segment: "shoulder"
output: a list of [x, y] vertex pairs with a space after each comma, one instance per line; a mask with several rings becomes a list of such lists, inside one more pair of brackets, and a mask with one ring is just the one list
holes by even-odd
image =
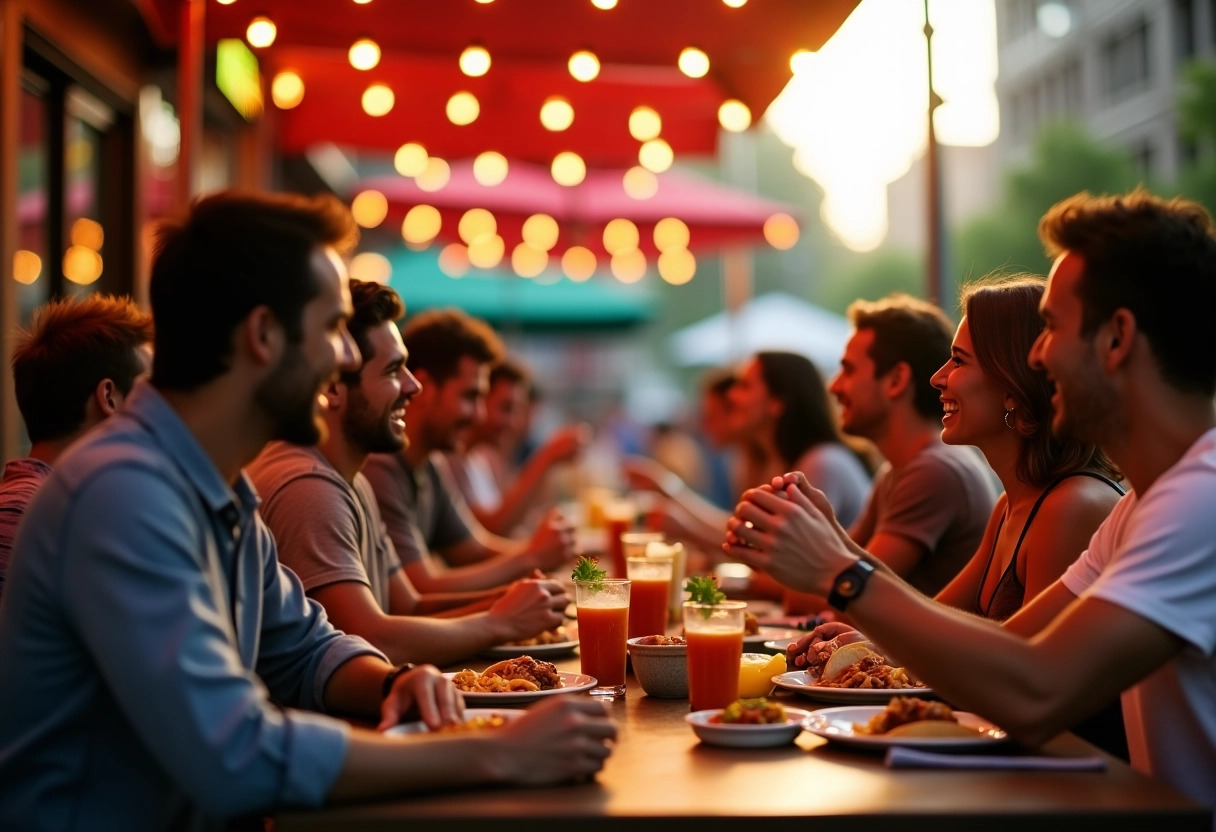
[[1106, 482], [1089, 476], [1075, 475], [1062, 480], [1043, 498], [1039, 511], [1040, 517], [1046, 518], [1050, 525], [1053, 519], [1065, 523], [1079, 514], [1107, 516], [1123, 496]]

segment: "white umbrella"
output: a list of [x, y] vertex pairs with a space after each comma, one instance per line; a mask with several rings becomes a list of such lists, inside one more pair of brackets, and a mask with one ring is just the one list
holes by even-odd
[[783, 350], [799, 353], [812, 360], [826, 377], [834, 376], [845, 344], [851, 332], [851, 326], [846, 318], [783, 292], [771, 292], [754, 298], [735, 313], [721, 312], [676, 331], [667, 340], [675, 364], [682, 366], [720, 366], [734, 363], [755, 352], [763, 350]]

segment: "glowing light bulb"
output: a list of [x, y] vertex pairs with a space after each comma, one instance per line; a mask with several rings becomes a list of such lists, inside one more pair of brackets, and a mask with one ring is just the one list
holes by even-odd
[[438, 234], [442, 226], [442, 218], [438, 209], [430, 205], [419, 204], [410, 208], [406, 214], [402, 224], [401, 233], [404, 241], [415, 246], [423, 246], [429, 244]]
[[660, 276], [663, 280], [672, 285], [683, 285], [689, 282], [695, 274], [696, 266], [695, 257], [685, 248], [674, 248], [663, 252], [659, 255], [657, 264]]
[[571, 76], [582, 82], [589, 82], [599, 75], [600, 65], [598, 58], [591, 51], [581, 50], [573, 54], [569, 60], [568, 67]]
[[549, 98], [543, 103], [540, 113], [540, 119], [543, 126], [553, 132], [560, 132], [570, 127], [574, 119], [574, 110], [566, 99], [555, 96]]
[[473, 164], [473, 176], [478, 183], [486, 187], [493, 187], [502, 183], [507, 178], [509, 166], [506, 157], [495, 151], [486, 151], [476, 157]]
[[264, 16], [258, 16], [252, 20], [247, 28], [246, 37], [249, 44], [256, 48], [263, 48], [272, 45], [277, 35], [277, 28], [271, 20]]
[[551, 216], [544, 214], [536, 214], [528, 217], [523, 223], [521, 235], [524, 241], [534, 248], [548, 252], [556, 245], [559, 235], [559, 227], [557, 221]]
[[708, 56], [702, 51], [694, 47], [688, 47], [681, 51], [678, 60], [679, 69], [686, 75], [693, 78], [700, 78], [705, 76], [708, 72], [710, 64]]
[[357, 224], [366, 228], [373, 228], [379, 226], [387, 216], [388, 202], [384, 194], [374, 189], [369, 189], [360, 193], [352, 200], [351, 209], [352, 214]]
[[603, 10], [611, 10], [617, 6], [618, 0], [591, 0], [592, 5], [597, 8]]
[[375, 42], [367, 38], [363, 38], [353, 43], [348, 52], [348, 58], [351, 65], [357, 70], [370, 70], [380, 63], [381, 50]]
[[471, 247], [485, 239], [496, 235], [497, 229], [496, 221], [493, 215], [489, 210], [482, 208], [471, 208], [463, 214], [458, 225], [458, 233], [462, 240]]
[[616, 218], [609, 221], [605, 226], [602, 237], [605, 250], [612, 255], [620, 254], [638, 248], [640, 237], [638, 229], [632, 221], [624, 218]]
[[642, 106], [634, 109], [629, 116], [629, 132], [636, 140], [644, 142], [657, 138], [660, 134], [662, 126], [662, 121], [660, 116], [653, 108]]
[[751, 111], [743, 102], [733, 99], [729, 99], [720, 106], [718, 112], [718, 120], [723, 129], [732, 132], [741, 132], [747, 129], [751, 123]]
[[634, 166], [627, 170], [623, 176], [622, 181], [623, 188], [627, 195], [636, 200], [644, 200], [649, 199], [657, 193], [658, 187], [658, 178], [654, 173], [640, 166]]
[[470, 124], [479, 117], [480, 107], [478, 100], [471, 92], [462, 91], [453, 95], [446, 104], [446, 115], [453, 124], [463, 126]]
[[291, 109], [301, 104], [305, 89], [304, 84], [300, 76], [295, 71], [284, 71], [277, 74], [272, 81], [271, 88], [271, 94], [274, 104], [281, 109]]
[[394, 155], [394, 167], [401, 176], [415, 177], [422, 173], [426, 167], [428, 159], [428, 153], [421, 144], [410, 142], [400, 146]]
[[673, 217], [669, 217], [658, 220], [653, 231], [653, 237], [656, 247], [661, 251], [684, 248], [688, 247], [690, 240], [690, 231], [687, 225], [680, 219]]
[[563, 253], [561, 260], [562, 271], [574, 282], [585, 282], [593, 276], [597, 267], [596, 255], [584, 246], [572, 246]]
[[806, 49], [799, 49], [790, 57], [790, 65], [791, 73], [798, 74], [809, 70], [815, 59], [815, 53]]
[[570, 187], [578, 185], [584, 180], [586, 173], [586, 167], [584, 161], [578, 154], [568, 151], [564, 151], [555, 156], [551, 168], [551, 174], [554, 180], [559, 184]]
[[376, 117], [385, 115], [392, 110], [395, 103], [395, 96], [392, 90], [386, 85], [377, 83], [368, 87], [362, 95], [362, 108], [369, 115]]
[[482, 46], [470, 46], [463, 51], [459, 59], [459, 65], [462, 72], [466, 75], [472, 77], [480, 77], [487, 73], [491, 65], [491, 58], [489, 52]]
[[787, 250], [797, 243], [799, 236], [799, 229], [796, 221], [790, 215], [783, 213], [778, 213], [769, 217], [764, 223], [763, 232], [766, 240], [775, 248], [782, 250]]
[[674, 161], [674, 154], [669, 144], [662, 139], [654, 139], [644, 143], [639, 150], [639, 162], [642, 167], [656, 174], [664, 172], [670, 168]]

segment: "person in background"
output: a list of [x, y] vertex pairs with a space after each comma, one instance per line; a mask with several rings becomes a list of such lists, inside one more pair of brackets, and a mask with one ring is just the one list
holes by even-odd
[[[811, 481], [821, 483], [834, 507], [846, 518], [858, 516], [870, 488], [869, 474], [858, 455], [845, 444], [831, 407], [822, 378], [810, 360], [794, 353], [772, 351], [757, 353], [742, 367], [730, 389], [730, 432], [743, 443], [745, 480], [757, 485], [786, 470], [803, 470]], [[707, 552], [715, 552], [729, 513], [713, 507], [667, 470], [649, 460], [634, 457], [625, 466], [634, 487], [656, 489], [668, 500], [667, 534], [675, 539], [690, 540]]]
[[1025, 745], [1037, 746], [1121, 694], [1132, 766], [1210, 808], [1216, 808], [1216, 542], [1216, 335], [1209, 318], [1216, 303], [1216, 228], [1204, 207], [1181, 198], [1167, 201], [1138, 190], [1128, 195], [1096, 197], [1081, 193], [1053, 206], [1040, 221], [1039, 234], [1054, 260], [1039, 310], [1045, 323], [1027, 358], [1053, 384], [1051, 428], [1056, 435], [1099, 446], [1125, 475], [1130, 488], [1063, 576], [1002, 624], [928, 600], [848, 542], [821, 496], [795, 476], [749, 492], [731, 522], [725, 546], [731, 553], [803, 590], [829, 594], [862, 630], [951, 704], [989, 719]]
[[717, 368], [706, 373], [700, 384], [699, 430], [706, 452], [706, 463], [709, 479], [708, 490], [705, 495], [712, 503], [723, 509], [732, 508], [738, 495], [747, 486], [737, 483], [735, 451], [735, 438], [731, 428], [729, 392], [736, 380], [735, 370], [731, 368]]
[[51, 466], [72, 442], [120, 409], [137, 378], [148, 372], [153, 329], [151, 317], [142, 311], [129, 298], [98, 295], [52, 301], [36, 310], [28, 330], [20, 333], [11, 361], [16, 398], [31, 444], [27, 457], [6, 462], [0, 482], [0, 601], [17, 528], [34, 493], [51, 472]]
[[[943, 402], [942, 439], [948, 444], [978, 446], [1004, 487], [989, 519], [985, 535], [969, 563], [935, 597], [938, 601], [1000, 622], [1012, 617], [1025, 603], [1052, 585], [1075, 559], [1123, 494], [1120, 474], [1102, 451], [1091, 443], [1051, 435], [1052, 386], [1044, 372], [1031, 368], [1025, 359], [1043, 327], [1038, 311], [1045, 284], [1041, 278], [1027, 277], [991, 277], [966, 287], [962, 294], [963, 317], [956, 332], [949, 359], [931, 379]], [[1125, 760], [1128, 754], [1119, 702], [1115, 698], [1092, 718], [1072, 728], [1084, 738]], [[839, 634], [843, 625], [827, 624], [790, 647], [791, 666], [799, 666], [798, 657]]]
[[507, 577], [529, 577], [538, 569], [547, 573], [573, 560], [573, 529], [557, 509], [550, 510], [528, 539], [519, 541], [495, 535], [482, 527], [472, 515], [444, 469], [440, 453], [456, 451], [462, 436], [474, 424], [487, 392], [489, 368], [504, 354], [499, 338], [486, 323], [457, 310], [432, 310], [408, 320], [401, 333], [408, 355], [408, 367], [423, 388], [411, 401], [404, 451], [370, 455], [363, 471], [371, 484], [391, 539], [399, 552], [416, 548], [424, 556], [402, 564], [411, 582], [422, 593], [476, 590], [500, 585]]
[[560, 696], [495, 732], [463, 732], [445, 738], [387, 736], [323, 714], [351, 714], [387, 727], [410, 715], [434, 727], [462, 721], [462, 699], [434, 667], [395, 668], [365, 640], [338, 632], [275, 555], [274, 541], [257, 514], [257, 496], [241, 471], [271, 439], [315, 444], [322, 434], [318, 399], [338, 369], [353, 370], [359, 355], [344, 326], [351, 303], [340, 253], [358, 233], [348, 210], [333, 197], [263, 196], [224, 191], [196, 201], [186, 219], [162, 227], [151, 267], [150, 299], [156, 325], [151, 382], [136, 386], [122, 409], [64, 453], [32, 501], [17, 537], [7, 599], [0, 606], [0, 829], [71, 830], [216, 829], [284, 807], [488, 783], [546, 784], [578, 780], [600, 770], [615, 731], [602, 704]]
[[590, 439], [590, 427], [580, 423], [561, 428], [536, 447], [520, 465], [514, 463], [514, 452], [528, 432], [532, 379], [522, 365], [508, 357], [493, 364], [489, 374], [489, 386], [483, 413], [468, 430], [466, 439], [454, 450], [444, 455], [447, 467], [474, 517], [488, 532], [507, 537], [513, 536], [542, 505], [550, 491], [547, 487], [550, 476], [558, 466], [575, 460]]
[[408, 404], [421, 387], [406, 367], [406, 354], [395, 322], [405, 314], [401, 299], [391, 287], [351, 279], [352, 316], [346, 325], [361, 354], [359, 369], [345, 372], [327, 387], [322, 416], [327, 429], [321, 443], [314, 448], [279, 441], [270, 443], [246, 470], [263, 501], [259, 510], [274, 536], [280, 561], [298, 575], [308, 596], [321, 603], [332, 623], [347, 633], [363, 636], [395, 662], [430, 662], [441, 665], [467, 658], [486, 648], [510, 641], [531, 638], [561, 625], [569, 599], [557, 581], [528, 579], [486, 592], [421, 596], [401, 569], [401, 561], [423, 557], [416, 548], [399, 553], [385, 531], [370, 485], [360, 471], [369, 453], [398, 451], [403, 447]]

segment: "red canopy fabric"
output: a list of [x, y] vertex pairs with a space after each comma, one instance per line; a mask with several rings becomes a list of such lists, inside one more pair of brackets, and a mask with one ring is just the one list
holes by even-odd
[[428, 204], [439, 210], [442, 220], [440, 239], [458, 241], [457, 225], [462, 214], [472, 208], [485, 208], [493, 214], [508, 251], [522, 240], [522, 224], [532, 214], [543, 213], [557, 220], [560, 230], [558, 242], [551, 254], [558, 256], [573, 244], [590, 248], [602, 262], [608, 259], [602, 240], [604, 227], [613, 218], [629, 219], [639, 228], [640, 249], [650, 258], [659, 252], [653, 241], [654, 225], [668, 216], [682, 220], [689, 227], [689, 249], [696, 253], [711, 253], [724, 247], [762, 243], [764, 221], [778, 213], [795, 214], [792, 206], [763, 198], [752, 193], [675, 170], [658, 175], [658, 190], [650, 199], [636, 200], [623, 191], [621, 170], [591, 170], [581, 185], [569, 187], [556, 184], [547, 168], [512, 161], [506, 180], [490, 188], [476, 182], [469, 162], [454, 163], [448, 184], [437, 192], [422, 191], [410, 178], [393, 175], [362, 179], [351, 191], [351, 196], [368, 189], [380, 191], [389, 201], [389, 213], [384, 225], [400, 224], [406, 212], [415, 205]]

